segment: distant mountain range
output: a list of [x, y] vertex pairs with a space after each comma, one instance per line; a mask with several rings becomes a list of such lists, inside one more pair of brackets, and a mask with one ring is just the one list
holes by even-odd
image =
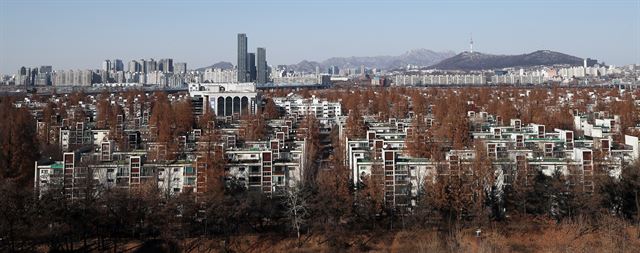
[[234, 67], [234, 65], [232, 63], [224, 61], [222, 61], [206, 67], [202, 67], [195, 70], [199, 71], [203, 71], [210, 68], [228, 69], [233, 69]]
[[388, 56], [358, 57], [354, 56], [350, 57], [333, 57], [321, 62], [311, 61], [304, 60], [296, 64], [288, 65], [288, 69], [291, 69], [295, 71], [304, 71], [313, 72], [318, 65], [323, 72], [330, 66], [336, 66], [341, 69], [350, 68], [358, 68], [363, 65], [367, 68], [392, 69], [397, 68], [403, 68], [410, 64], [411, 65], [422, 66], [430, 66], [455, 55], [454, 51], [438, 52], [426, 49], [413, 49], [401, 55], [395, 56]]
[[523, 67], [543, 65], [547, 66], [554, 65], [582, 65], [584, 59], [573, 56], [557, 52], [546, 50], [539, 50], [531, 53], [518, 55], [495, 55], [476, 52], [464, 52], [450, 58], [441, 61], [429, 67], [430, 69], [453, 70], [471, 70], [494, 69], [517, 67]]
[[[401, 55], [395, 56], [388, 56], [358, 57], [354, 56], [350, 57], [333, 57], [321, 62], [304, 60], [296, 64], [287, 65], [288, 69], [296, 71], [314, 72], [318, 65], [323, 73], [329, 66], [336, 66], [341, 69], [350, 68], [358, 68], [363, 65], [367, 68], [392, 69], [397, 68], [403, 68], [408, 65], [423, 66], [430, 66], [455, 55], [454, 51], [437, 52], [425, 49], [413, 49]], [[228, 69], [233, 68], [234, 65], [228, 62], [221, 62], [208, 66], [199, 68], [195, 70], [203, 71], [208, 68], [219, 68]]]
[[[531, 53], [518, 55], [500, 55], [486, 54], [478, 52], [463, 52], [457, 55], [451, 51], [440, 52], [424, 49], [415, 49], [398, 56], [348, 57], [333, 57], [321, 62], [304, 60], [296, 64], [287, 65], [287, 69], [299, 72], [314, 72], [317, 66], [322, 72], [326, 72], [330, 66], [336, 66], [341, 69], [350, 68], [358, 68], [363, 65], [367, 68], [392, 69], [404, 68], [408, 65], [427, 67], [430, 69], [453, 70], [470, 70], [497, 69], [515, 67], [523, 67], [543, 65], [582, 65], [583, 59], [573, 56], [557, 52], [546, 50], [539, 50]], [[222, 61], [212, 65], [196, 69], [196, 70], [203, 71], [208, 68], [232, 69], [235, 66], [231, 63]]]

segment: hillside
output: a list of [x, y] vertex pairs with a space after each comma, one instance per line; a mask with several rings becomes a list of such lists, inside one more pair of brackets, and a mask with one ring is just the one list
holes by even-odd
[[229, 69], [231, 69], [235, 66], [233, 64], [229, 62], [222, 61], [220, 62], [219, 62], [209, 66], [203, 67], [196, 69], [196, 71], [203, 71], [209, 68]]
[[573, 56], [557, 52], [546, 50], [540, 50], [531, 53], [518, 55], [498, 55], [486, 54], [478, 52], [464, 52], [450, 58], [442, 60], [442, 61], [429, 67], [431, 69], [454, 70], [471, 70], [494, 69], [517, 67], [523, 67], [543, 65], [549, 66], [562, 64], [565, 65], [581, 65], [584, 59]]
[[358, 68], [363, 65], [367, 68], [392, 69], [397, 68], [403, 68], [410, 64], [411, 65], [422, 66], [429, 66], [455, 55], [453, 51], [437, 52], [426, 49], [415, 49], [396, 56], [364, 56], [360, 57], [356, 56], [348, 57], [333, 57], [321, 62], [310, 61], [304, 60], [297, 64], [288, 65], [288, 68], [297, 71], [304, 71], [311, 72], [315, 71], [316, 66], [319, 66], [321, 70], [325, 71], [330, 66], [337, 66], [341, 69], [350, 68]]

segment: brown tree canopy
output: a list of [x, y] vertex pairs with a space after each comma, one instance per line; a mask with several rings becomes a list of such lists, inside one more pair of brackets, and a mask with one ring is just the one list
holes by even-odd
[[363, 189], [360, 189], [357, 193], [357, 201], [359, 202], [358, 206], [362, 207], [360, 212], [370, 217], [374, 217], [382, 213], [386, 207], [385, 200], [385, 192], [384, 188], [385, 180], [384, 170], [382, 164], [374, 164], [371, 169], [371, 175], [362, 178]]
[[415, 115], [422, 115], [426, 116], [426, 115], [428, 111], [428, 102], [425, 96], [419, 91], [416, 91], [411, 97], [412, 105], [412, 109]]
[[442, 99], [435, 105], [435, 110], [434, 114], [436, 123], [436, 128], [434, 131], [434, 136], [440, 139], [443, 139], [448, 141], [454, 149], [461, 149], [468, 146], [471, 139], [469, 135], [470, 124], [467, 115], [467, 109], [466, 100], [457, 95], [449, 94], [446, 100]]
[[638, 124], [640, 117], [640, 112], [635, 104], [635, 100], [630, 94], [626, 94], [623, 96], [621, 101], [617, 101], [613, 103], [610, 110], [613, 115], [620, 115], [620, 121], [621, 133], [625, 134], [629, 133], [629, 128], [634, 127]]
[[240, 129], [244, 134], [240, 137], [245, 141], [252, 141], [265, 140], [268, 131], [266, 122], [262, 114], [248, 114], [242, 116]]
[[367, 127], [363, 117], [359, 109], [355, 109], [350, 112], [346, 122], [346, 136], [351, 139], [356, 138], [364, 138], [366, 134]]
[[420, 114], [417, 114], [412, 121], [410, 134], [408, 134], [405, 140], [405, 152], [410, 156], [414, 157], [418, 157], [431, 158], [435, 150], [435, 145], [431, 131], [427, 127], [425, 123], [425, 117]]
[[70, 94], [69, 95], [67, 99], [69, 105], [78, 105], [81, 101], [84, 102], [87, 98], [86, 94], [82, 90], [80, 91], [75, 91]]
[[282, 115], [281, 114], [278, 108], [274, 102], [271, 98], [267, 98], [265, 102], [264, 113], [263, 113], [266, 118], [269, 119], [276, 119], [280, 117]]
[[179, 135], [183, 135], [187, 133], [192, 130], [195, 121], [192, 110], [192, 106], [191, 99], [188, 97], [184, 99], [175, 103], [174, 104], [173, 109], [175, 118], [176, 134]]
[[153, 133], [156, 137], [159, 142], [169, 142], [173, 140], [173, 132], [172, 128], [175, 123], [175, 119], [171, 105], [167, 97], [167, 94], [163, 92], [156, 92], [154, 95], [155, 100], [152, 107], [151, 115], [149, 121], [150, 126], [155, 127], [155, 132]]
[[35, 120], [26, 108], [15, 108], [13, 104], [13, 100], [9, 98], [0, 98], [0, 114], [3, 118], [0, 122], [0, 179], [10, 179], [22, 186], [26, 186], [32, 184], [34, 162], [38, 159], [39, 154]]
[[389, 97], [391, 98], [390, 103], [392, 108], [391, 113], [391, 117], [398, 119], [402, 119], [406, 117], [408, 115], [409, 109], [409, 103], [406, 96], [402, 94], [398, 94], [394, 93]]
[[213, 130], [214, 130], [216, 122], [216, 116], [214, 112], [210, 109], [206, 110], [204, 114], [199, 116], [197, 121], [196, 124], [197, 128], [202, 129], [203, 132], [207, 132]]
[[42, 121], [49, 125], [52, 123], [52, 117], [56, 115], [56, 110], [57, 106], [56, 103], [51, 102], [47, 102], [46, 106], [43, 109], [43, 117]]
[[[300, 137], [304, 138], [305, 142], [305, 171], [305, 176], [307, 177], [311, 177], [315, 176], [315, 171], [317, 170], [316, 161], [319, 158], [321, 146], [320, 145], [320, 123], [317, 119], [313, 114], [309, 114], [303, 119], [298, 128], [298, 131], [303, 133]], [[304, 178], [309, 179], [311, 178]]]
[[102, 129], [107, 128], [108, 121], [112, 114], [111, 111], [111, 105], [109, 100], [101, 95], [101, 96], [98, 97], [98, 100], [96, 104], [96, 126], [98, 129]]
[[471, 187], [473, 204], [471, 208], [472, 212], [475, 216], [480, 218], [487, 217], [489, 212], [486, 208], [486, 203], [489, 201], [491, 190], [494, 185], [496, 177], [492, 159], [487, 155], [487, 147], [485, 143], [481, 141], [477, 141], [474, 143], [475, 157], [471, 165], [470, 187]]
[[429, 181], [425, 182], [426, 203], [440, 212], [444, 219], [450, 222], [453, 220], [460, 220], [462, 215], [468, 212], [470, 208], [474, 206], [473, 193], [466, 178], [457, 176], [439, 176], [435, 182]]

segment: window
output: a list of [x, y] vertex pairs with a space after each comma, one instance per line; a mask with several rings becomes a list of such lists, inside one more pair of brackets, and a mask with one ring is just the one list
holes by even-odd
[[190, 174], [194, 173], [194, 168], [192, 167], [185, 167], [185, 174]]

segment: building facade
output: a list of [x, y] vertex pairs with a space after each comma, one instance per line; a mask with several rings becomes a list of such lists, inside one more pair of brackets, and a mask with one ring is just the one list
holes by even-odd
[[248, 76], [247, 45], [247, 38], [246, 34], [238, 34], [237, 43], [237, 71], [238, 69], [237, 78], [237, 82], [242, 83], [248, 82]]
[[225, 116], [239, 116], [247, 114], [255, 114], [258, 108], [259, 96], [254, 83], [231, 83], [221, 84], [191, 83], [189, 86], [189, 95], [202, 103], [202, 113], [204, 113], [208, 110], [212, 110], [216, 116], [224, 117]]

